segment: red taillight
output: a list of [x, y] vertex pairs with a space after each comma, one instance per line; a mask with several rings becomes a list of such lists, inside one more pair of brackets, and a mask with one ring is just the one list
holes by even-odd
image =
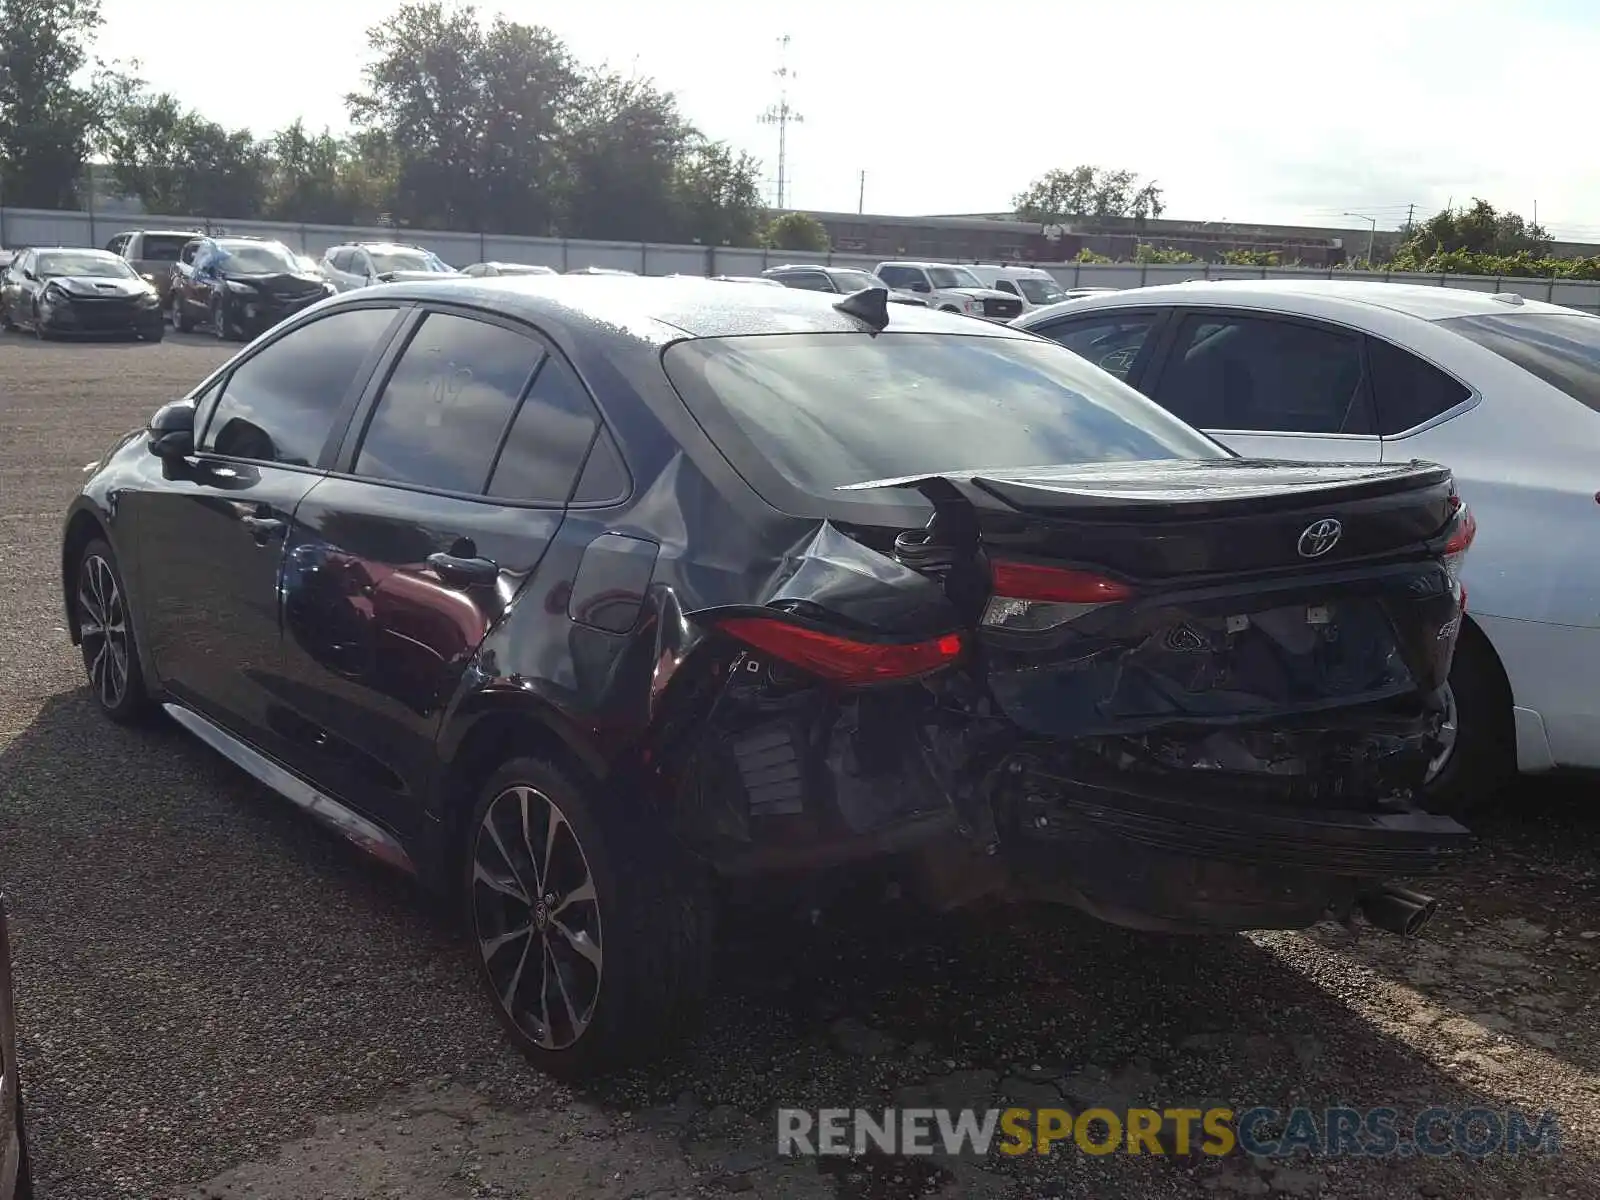
[[993, 591], [982, 621], [986, 627], [1021, 632], [1035, 632], [1054, 628], [1103, 605], [1133, 598], [1137, 592], [1132, 586], [1094, 572], [1073, 568], [1000, 560], [991, 560]]
[[1457, 526], [1447, 541], [1444, 551], [1445, 556], [1464, 554], [1470, 547], [1476, 535], [1476, 521], [1470, 509], [1462, 503], [1457, 509]]
[[1134, 589], [1119, 581], [1093, 573], [1074, 569], [997, 560], [991, 563], [994, 595], [1010, 599], [1075, 604], [1098, 604], [1128, 599], [1134, 595]]
[[1460, 578], [1464, 559], [1476, 536], [1476, 521], [1470, 509], [1457, 498], [1453, 498], [1456, 525], [1446, 541], [1442, 555], [1449, 579], [1459, 588], [1459, 605], [1463, 611], [1466, 607], [1466, 589]]
[[755, 617], [734, 617], [721, 621], [717, 627], [748, 646], [836, 683], [865, 684], [911, 680], [934, 672], [957, 662], [965, 650], [963, 638], [955, 632], [930, 640], [908, 643], [863, 642], [774, 619]]

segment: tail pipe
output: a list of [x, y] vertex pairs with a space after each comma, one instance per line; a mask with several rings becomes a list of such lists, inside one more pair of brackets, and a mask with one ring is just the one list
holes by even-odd
[[1358, 898], [1357, 907], [1366, 921], [1375, 927], [1408, 938], [1417, 936], [1432, 919], [1438, 909], [1438, 901], [1431, 897], [1391, 884], [1387, 884]]

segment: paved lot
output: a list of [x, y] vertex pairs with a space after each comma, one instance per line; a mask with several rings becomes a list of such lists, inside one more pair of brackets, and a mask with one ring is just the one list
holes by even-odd
[[[349, 852], [176, 730], [120, 731], [93, 715], [62, 625], [57, 592], [58, 517], [88, 461], [162, 402], [178, 396], [227, 352], [197, 337], [154, 345], [42, 345], [10, 335], [0, 342], [0, 871], [14, 914], [25, 1081], [43, 1200], [236, 1196], [297, 1200], [677, 1196], [746, 1191], [764, 1197], [1320, 1195], [1330, 1197], [1588, 1196], [1600, 1193], [1600, 1007], [1600, 892], [1593, 869], [1600, 800], [1592, 786], [1527, 788], [1447, 895], [1444, 914], [1419, 944], [1333, 929], [1207, 942], [1135, 937], [1063, 913], [984, 910], [945, 919], [860, 907], [813, 929], [749, 918], [732, 933], [708, 1029], [682, 1061], [578, 1096], [545, 1082], [515, 1058], [475, 994], [452, 930], [409, 886]], [[775, 1156], [771, 1110], [779, 1105], [991, 1104], [996, 1095], [1029, 1104], [1372, 1105], [1557, 1109], [1565, 1151], [1558, 1159], [1301, 1162], [1087, 1157], [1077, 1152], [1000, 1163], [864, 1162], [826, 1169]]]

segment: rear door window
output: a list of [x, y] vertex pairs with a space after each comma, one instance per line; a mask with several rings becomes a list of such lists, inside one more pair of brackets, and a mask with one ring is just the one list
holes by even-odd
[[1165, 408], [1199, 428], [1270, 433], [1369, 434], [1375, 432], [1365, 385], [1361, 338], [1355, 334], [1318, 325], [1269, 317], [1197, 313], [1185, 317], [1151, 395]]
[[1576, 313], [1536, 313], [1456, 317], [1442, 320], [1437, 323], [1490, 350], [1560, 390], [1592, 410], [1600, 411], [1600, 317]]
[[1472, 393], [1466, 386], [1415, 355], [1378, 338], [1368, 337], [1367, 348], [1379, 434], [1393, 436], [1415, 428], [1466, 401]]
[[354, 466], [356, 475], [444, 491], [481, 495], [511, 418], [545, 352], [536, 341], [502, 326], [447, 313], [429, 313], [404, 350], [377, 400], [360, 443]]

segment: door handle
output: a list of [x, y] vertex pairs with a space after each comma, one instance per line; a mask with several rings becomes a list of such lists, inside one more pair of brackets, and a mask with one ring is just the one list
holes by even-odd
[[241, 524], [248, 529], [256, 540], [263, 543], [267, 540], [282, 535], [286, 527], [285, 522], [278, 518], [256, 515], [246, 515], [240, 518]]
[[468, 557], [440, 552], [428, 555], [426, 562], [445, 582], [457, 586], [489, 585], [498, 580], [499, 566], [492, 560], [482, 557]]

